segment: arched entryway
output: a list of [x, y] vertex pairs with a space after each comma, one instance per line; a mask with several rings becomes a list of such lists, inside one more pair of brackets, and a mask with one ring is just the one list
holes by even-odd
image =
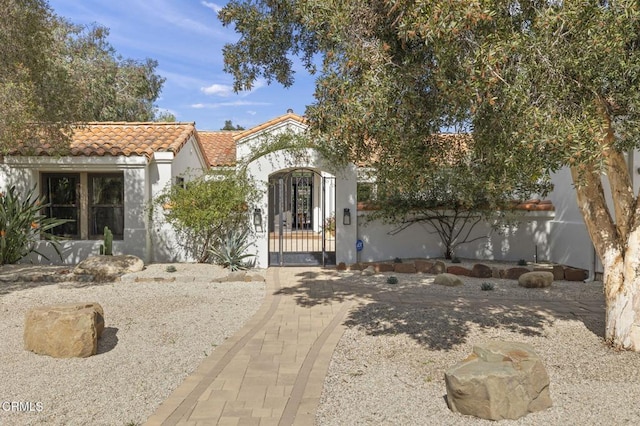
[[269, 251], [269, 266], [334, 265], [336, 261], [335, 226], [335, 214], [336, 180], [334, 176], [308, 168], [296, 168], [275, 173], [269, 176], [269, 204], [268, 213]]

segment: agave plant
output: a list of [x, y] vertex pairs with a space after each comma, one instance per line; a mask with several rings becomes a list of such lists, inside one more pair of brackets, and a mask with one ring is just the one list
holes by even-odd
[[246, 252], [250, 245], [247, 241], [249, 234], [249, 229], [243, 230], [234, 230], [227, 232], [224, 238], [218, 241], [214, 248], [210, 249], [210, 253], [213, 263], [220, 265], [233, 271], [241, 270], [245, 270], [249, 268], [251, 263], [247, 260], [255, 255]]
[[36, 249], [36, 243], [41, 239], [50, 241], [57, 253], [61, 257], [59, 246], [59, 238], [50, 232], [54, 228], [71, 220], [67, 219], [48, 218], [42, 214], [42, 210], [48, 206], [43, 197], [34, 198], [35, 188], [31, 189], [24, 197], [20, 197], [17, 189], [13, 186], [5, 193], [0, 193], [0, 264], [12, 264], [32, 253], [36, 253], [48, 260], [46, 256]]

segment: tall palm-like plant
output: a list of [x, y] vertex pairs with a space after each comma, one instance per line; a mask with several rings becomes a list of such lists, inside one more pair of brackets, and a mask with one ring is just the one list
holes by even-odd
[[0, 265], [15, 263], [31, 253], [36, 253], [47, 259], [49, 258], [37, 250], [36, 243], [42, 239], [50, 241], [59, 256], [61, 256], [59, 245], [60, 239], [50, 231], [55, 227], [70, 221], [69, 219], [48, 218], [42, 214], [42, 209], [48, 206], [43, 197], [34, 197], [35, 188], [31, 189], [23, 199], [13, 185], [6, 193], [0, 193]]

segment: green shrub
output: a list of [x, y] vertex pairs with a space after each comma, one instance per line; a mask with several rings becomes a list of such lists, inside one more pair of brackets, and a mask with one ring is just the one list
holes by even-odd
[[461, 260], [457, 257], [453, 257], [451, 261], [453, 263], [461, 263]]
[[257, 199], [258, 193], [256, 184], [243, 171], [238, 172], [215, 172], [192, 179], [185, 186], [175, 185], [166, 188], [155, 200], [155, 205], [161, 208], [164, 218], [176, 231], [178, 244], [185, 249], [186, 253], [200, 263], [210, 262], [211, 249], [222, 240], [226, 238], [227, 231], [231, 229], [237, 229], [245, 227], [248, 221], [248, 209]]
[[394, 263], [402, 263], [402, 259], [398, 257], [397, 256], [394, 260]]
[[166, 272], [171, 273], [178, 271], [174, 265], [168, 265], [165, 269]]
[[389, 276], [386, 281], [388, 283], [386, 284], [391, 284], [393, 285], [398, 284], [398, 278], [395, 276]]
[[517, 265], [521, 266], [525, 266], [527, 265], [527, 261], [524, 259], [519, 259], [517, 263]]
[[246, 253], [250, 245], [247, 241], [249, 234], [249, 228], [240, 231], [229, 231], [223, 239], [220, 239], [214, 247], [210, 249], [211, 258], [214, 263], [230, 269], [231, 271], [246, 270], [253, 265], [246, 260], [255, 255]]
[[481, 290], [484, 291], [490, 291], [494, 289], [494, 284], [490, 282], [483, 282], [481, 285]]
[[62, 258], [59, 246], [60, 239], [55, 235], [51, 233], [52, 228], [71, 221], [67, 219], [46, 218], [40, 211], [49, 206], [43, 197], [34, 198], [35, 188], [31, 190], [21, 199], [16, 189], [13, 185], [5, 194], [0, 193], [0, 264], [12, 264], [33, 252], [49, 260], [46, 256], [35, 249], [37, 242], [43, 239], [51, 242], [57, 254]]

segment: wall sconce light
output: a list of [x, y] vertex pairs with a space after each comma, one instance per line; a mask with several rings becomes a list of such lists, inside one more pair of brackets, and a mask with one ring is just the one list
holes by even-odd
[[350, 209], [348, 208], [344, 208], [343, 215], [343, 225], [351, 225], [351, 218]]
[[253, 223], [256, 231], [260, 230], [261, 232], [262, 230], [262, 214], [261, 209], [257, 208], [254, 209], [253, 218]]

